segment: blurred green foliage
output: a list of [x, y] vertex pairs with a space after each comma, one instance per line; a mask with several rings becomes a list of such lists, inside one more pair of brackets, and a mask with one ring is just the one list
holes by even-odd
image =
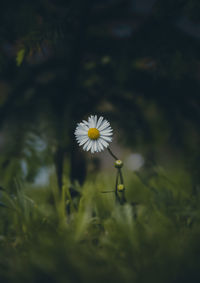
[[0, 278], [2, 283], [15, 282], [103, 282], [199, 282], [200, 276], [199, 270], [200, 256], [199, 238], [200, 234], [200, 210], [199, 206], [200, 194], [199, 187], [195, 187], [188, 173], [177, 168], [176, 172], [165, 170], [155, 166], [153, 175], [147, 177], [144, 172], [139, 175], [135, 174], [128, 177], [126, 194], [128, 202], [123, 207], [115, 203], [114, 193], [102, 194], [101, 192], [111, 186], [110, 177], [106, 178], [99, 177], [95, 181], [87, 181], [83, 188], [76, 188], [82, 195], [76, 199], [71, 199], [66, 179], [61, 196], [56, 185], [56, 180], [52, 178], [50, 187], [34, 189], [28, 188], [16, 183], [16, 194], [9, 195], [6, 191], [1, 191], [1, 199], [6, 207], [0, 207], [0, 245], [1, 249], [0, 258]]
[[[126, 0], [107, 1], [103, 0], [47, 0], [23, 1], [6, 0], [0, 10], [0, 183], [0, 283], [46, 282], [50, 283], [79, 282], [152, 282], [173, 283], [200, 282], [200, 247], [199, 242], [200, 230], [199, 183], [200, 155], [199, 144], [200, 140], [199, 129], [200, 118], [199, 81], [200, 46], [198, 30], [200, 10], [199, 0], [156, 0], [150, 12], [143, 14], [134, 9], [136, 1]], [[145, 164], [143, 170], [126, 177], [126, 204], [120, 207], [115, 201], [114, 194], [101, 192], [111, 190], [114, 183], [111, 175], [97, 175], [99, 167], [97, 155], [95, 168], [86, 181], [87, 166], [86, 157], [75, 144], [73, 133], [77, 122], [85, 118], [90, 114], [104, 115], [110, 121], [119, 142], [133, 151], [137, 150], [144, 156]], [[50, 185], [46, 187], [31, 187], [39, 171], [45, 167], [52, 168]], [[159, 164], [168, 163], [169, 170], [164, 170]]]

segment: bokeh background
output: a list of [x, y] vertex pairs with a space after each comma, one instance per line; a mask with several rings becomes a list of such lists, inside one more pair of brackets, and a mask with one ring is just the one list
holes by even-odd
[[[103, 281], [117, 282], [199, 282], [200, 248], [198, 242], [200, 231], [199, 222], [200, 170], [200, 98], [200, 0], [50, 0], [21, 1], [7, 0], [2, 5], [0, 12], [0, 200], [1, 223], [0, 228], [0, 277], [2, 282], [99, 282]], [[101, 115], [109, 120], [114, 131], [114, 138], [111, 148], [124, 162], [124, 172], [126, 183], [126, 205], [121, 207], [116, 204], [112, 193], [104, 194], [100, 192], [114, 188], [115, 172], [112, 159], [107, 152], [92, 154], [83, 152], [76, 143], [74, 136], [75, 125], [92, 114]]]

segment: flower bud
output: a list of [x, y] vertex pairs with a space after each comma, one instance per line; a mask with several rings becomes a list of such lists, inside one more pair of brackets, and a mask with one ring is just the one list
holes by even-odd
[[124, 190], [125, 190], [125, 188], [123, 184], [118, 184], [117, 189], [120, 193], [121, 192]]
[[123, 166], [123, 162], [120, 160], [116, 160], [115, 163], [115, 167], [118, 168], [122, 168]]

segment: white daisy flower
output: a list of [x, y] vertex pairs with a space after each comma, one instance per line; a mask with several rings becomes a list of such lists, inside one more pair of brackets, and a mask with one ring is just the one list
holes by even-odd
[[113, 131], [111, 127], [110, 128], [110, 123], [102, 117], [101, 116], [98, 120], [96, 115], [94, 116], [91, 115], [88, 119], [88, 121], [83, 120], [82, 122], [77, 125], [75, 132], [76, 139], [80, 146], [83, 146], [83, 150], [87, 151], [91, 150], [91, 153], [98, 152], [102, 151], [103, 149], [108, 147], [109, 144], [112, 140]]

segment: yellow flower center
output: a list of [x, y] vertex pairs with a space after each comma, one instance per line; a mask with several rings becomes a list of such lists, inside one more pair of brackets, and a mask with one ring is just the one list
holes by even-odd
[[95, 140], [99, 138], [100, 134], [99, 130], [95, 128], [90, 128], [88, 131], [88, 137], [93, 140]]

